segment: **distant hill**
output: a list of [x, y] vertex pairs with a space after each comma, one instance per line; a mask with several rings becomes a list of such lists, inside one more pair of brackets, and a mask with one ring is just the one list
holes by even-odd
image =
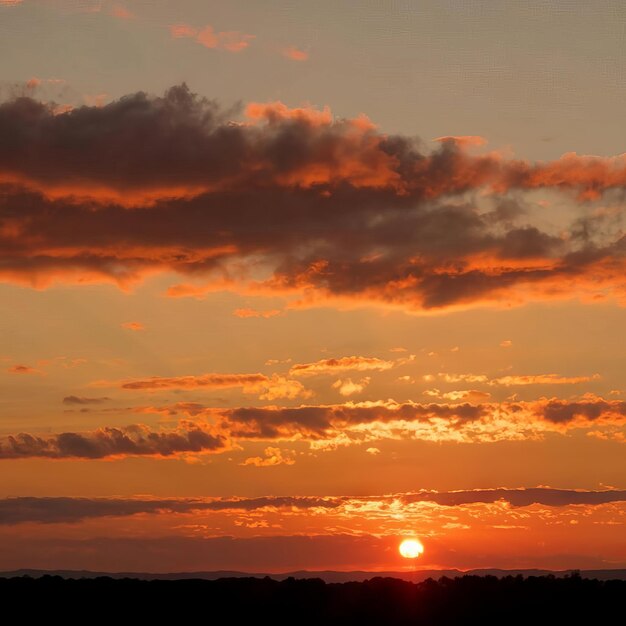
[[401, 571], [312, 571], [304, 570], [282, 573], [256, 573], [224, 570], [212, 571], [161, 573], [133, 572], [100, 572], [84, 570], [54, 570], [21, 569], [1, 572], [0, 577], [7, 578], [26, 576], [37, 578], [47, 575], [59, 576], [66, 579], [73, 579], [105, 577], [116, 579], [128, 578], [142, 580], [186, 580], [190, 579], [215, 580], [226, 578], [269, 578], [280, 581], [290, 578], [303, 579], [320, 578], [327, 583], [360, 582], [377, 577], [393, 578], [414, 582], [421, 582], [430, 578], [437, 579], [443, 577], [454, 578], [466, 575], [503, 577], [521, 575], [525, 577], [552, 575], [559, 578], [565, 577], [575, 571], [579, 573], [582, 578], [604, 580], [626, 580], [626, 569], [580, 570], [569, 570], [517, 569], [513, 570], [497, 569], [479, 569], [464, 571], [456, 569]]

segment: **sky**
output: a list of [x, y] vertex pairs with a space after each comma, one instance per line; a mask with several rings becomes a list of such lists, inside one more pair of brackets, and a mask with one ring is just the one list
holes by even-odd
[[[626, 243], [625, 8], [623, 2], [358, 1], [340, 2], [0, 0], [0, 569], [36, 568], [171, 572], [226, 569], [253, 572], [435, 568], [626, 568], [626, 336]], [[406, 537], [418, 537], [425, 549], [415, 564], [400, 557], [397, 544]]]

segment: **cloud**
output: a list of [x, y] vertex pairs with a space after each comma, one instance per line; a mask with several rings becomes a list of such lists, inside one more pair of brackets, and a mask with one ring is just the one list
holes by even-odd
[[98, 459], [133, 456], [160, 456], [165, 457], [189, 453], [218, 452], [224, 450], [227, 446], [226, 440], [222, 434], [213, 434], [208, 427], [185, 421], [181, 423], [177, 429], [164, 431], [155, 431], [144, 425], [140, 424], [123, 427], [105, 427], [97, 430], [84, 432], [68, 432], [43, 436], [22, 433], [0, 437], [0, 460], [30, 458], [69, 459]]
[[262, 392], [258, 398], [270, 401], [281, 398], [294, 399], [300, 397], [305, 398], [309, 398], [314, 395], [312, 391], [307, 389], [299, 381], [288, 379], [280, 375], [274, 374], [266, 382], [261, 385]]
[[[535, 488], [504, 488], [449, 491], [422, 491], [358, 497], [350, 496], [275, 496], [228, 498], [94, 498], [72, 497], [12, 497], [0, 499], [0, 525], [10, 525], [29, 522], [44, 523], [74, 523], [88, 519], [114, 516], [125, 517], [140, 514], [154, 514], [208, 512], [250, 512], [266, 510], [297, 510], [305, 512], [311, 509], [322, 509], [327, 511], [358, 510], [374, 507], [391, 509], [395, 502], [405, 506], [422, 503], [432, 503], [444, 507], [453, 507], [501, 502], [507, 503], [516, 508], [527, 507], [537, 504], [552, 507], [564, 507], [574, 505], [598, 506], [615, 502], [626, 502], [626, 490], [579, 490], [539, 487]], [[368, 453], [375, 455], [379, 453], [376, 448], [369, 448]], [[272, 455], [277, 448], [267, 448], [271, 451], [265, 457]]]
[[240, 465], [252, 465], [258, 467], [264, 467], [280, 465], [292, 465], [296, 462], [293, 457], [293, 452], [289, 453], [290, 452], [284, 453], [280, 448], [274, 447], [267, 447], [264, 452], [266, 457], [252, 457], [246, 458], [244, 462]]
[[569, 423], [582, 420], [591, 422], [603, 419], [613, 419], [619, 421], [626, 419], [626, 402], [620, 401], [610, 401], [595, 397], [591, 397], [587, 400], [583, 401], [571, 401], [552, 399], [546, 402], [542, 409], [542, 416], [547, 420], [554, 423]]
[[306, 52], [294, 46], [289, 46], [282, 49], [281, 54], [285, 57], [294, 61], [302, 62], [303, 61], [307, 61], [309, 58], [309, 54]]
[[324, 359], [315, 362], [293, 365], [290, 369], [290, 375], [295, 376], [331, 375], [338, 372], [347, 371], [384, 371], [406, 363], [414, 359], [414, 356], [395, 360], [386, 360], [375, 357], [353, 356], [347, 356], [347, 357]]
[[500, 377], [489, 381], [490, 385], [514, 386], [535, 385], [573, 385], [600, 379], [598, 373], [591, 376], [562, 376], [555, 374], [542, 374], [538, 375], [516, 375]]
[[148, 499], [136, 498], [33, 497], [13, 497], [0, 499], [0, 526], [27, 522], [56, 523], [78, 522], [86, 519], [112, 516], [121, 517], [135, 515], [141, 513], [153, 514], [166, 513], [188, 513], [196, 511], [255, 511], [269, 508], [276, 509], [299, 509], [320, 508], [333, 509], [342, 505], [344, 498], [304, 496], [266, 496], [254, 498], [153, 498]]
[[111, 15], [119, 19], [127, 20], [136, 17], [133, 13], [123, 6], [116, 3], [111, 9]]
[[134, 321], [135, 322], [125, 322], [121, 324], [121, 327], [128, 330], [135, 331], [141, 331], [145, 330], [145, 325], [144, 327], [143, 323]]
[[192, 38], [196, 37], [197, 33], [197, 29], [187, 24], [174, 24], [170, 26], [170, 33], [173, 38]]
[[460, 382], [477, 383], [488, 383], [489, 379], [486, 375], [480, 374], [453, 374], [440, 372], [436, 376], [432, 374], [427, 374], [422, 377], [426, 382], [433, 381], [437, 377], [447, 383], [456, 383]]
[[[409, 437], [405, 424], [421, 424], [424, 431], [431, 431], [432, 436], [442, 436], [440, 431], [437, 435], [433, 422], [439, 421], [446, 424], [446, 428], [454, 430], [463, 424], [477, 420], [485, 414], [485, 407], [466, 404], [427, 404], [383, 402], [368, 402], [356, 403], [348, 402], [340, 405], [303, 406], [290, 408], [278, 407], [243, 407], [232, 409], [219, 409], [211, 412], [216, 416], [221, 427], [236, 439], [306, 439], [317, 441], [341, 439], [346, 445], [364, 440], [373, 440], [391, 437], [396, 439], [401, 431]], [[355, 436], [351, 439], [345, 439], [351, 434]]]
[[465, 402], [476, 403], [488, 401], [492, 397], [490, 393], [477, 390], [458, 390], [447, 392], [443, 392], [438, 389], [430, 389], [424, 391], [423, 394], [431, 397], [440, 398], [447, 401], [456, 402], [460, 401]]
[[71, 395], [63, 398], [62, 403], [68, 405], [95, 405], [102, 404], [109, 401], [111, 399], [108, 397], [88, 397]]
[[489, 142], [484, 137], [478, 136], [469, 136], [445, 136], [439, 137], [433, 140], [433, 141], [442, 143], [446, 142], [450, 142], [460, 147], [480, 147], [485, 145]]
[[332, 385], [332, 387], [338, 390], [341, 395], [346, 397], [357, 394], [362, 392], [369, 383], [371, 379], [370, 377], [366, 377], [357, 382], [353, 382], [351, 378], [337, 380]]
[[[482, 374], [453, 374], [440, 372], [436, 376], [445, 382], [450, 383], [466, 382], [473, 383], [482, 383], [494, 386], [516, 386], [539, 385], [574, 385], [589, 382], [600, 379], [600, 375], [596, 374], [589, 376], [563, 376], [556, 374], [509, 375], [491, 379], [487, 376]], [[431, 381], [435, 379], [434, 375], [428, 374], [423, 376], [424, 380]]]
[[268, 366], [274, 366], [280, 364], [284, 364], [291, 363], [292, 359], [291, 358], [287, 358], [285, 359], [269, 359], [265, 361], [265, 365]]
[[240, 52], [246, 49], [255, 36], [237, 31], [224, 31], [216, 32], [212, 26], [208, 25], [201, 29], [197, 29], [187, 24], [177, 24], [169, 26], [172, 38], [192, 38], [199, 44], [210, 49], [219, 49], [231, 52]]
[[34, 374], [41, 375], [42, 373], [41, 371], [34, 368], [30, 366], [21, 364], [16, 364], [11, 366], [7, 369], [8, 372], [14, 374], [19, 374], [30, 375]]
[[470, 391], [464, 400], [459, 397], [448, 402], [431, 402], [427, 403], [383, 401], [347, 402], [343, 404], [288, 407], [268, 406], [262, 407], [215, 408], [193, 403], [181, 403], [157, 407], [137, 407], [135, 412], [185, 416], [212, 424], [228, 438], [242, 442], [246, 440], [273, 441], [308, 441], [312, 449], [332, 449], [342, 446], [360, 445], [383, 440], [419, 440], [437, 442], [473, 443], [482, 442], [541, 440], [547, 433], [562, 434], [574, 429], [602, 428], [614, 438], [615, 430], [626, 428], [626, 402], [605, 399], [590, 395], [581, 400], [562, 400], [554, 398], [525, 402], [518, 401], [488, 402]]
[[277, 374], [270, 376], [258, 373], [248, 374], [230, 374], [208, 373], [208, 374], [171, 377], [156, 377], [123, 381], [119, 383], [110, 383], [106, 381], [99, 381], [93, 384], [100, 386], [108, 386], [112, 384], [119, 384], [120, 388], [127, 390], [156, 392], [161, 391], [173, 390], [241, 388], [244, 393], [251, 394], [259, 394], [261, 399], [272, 400], [280, 398], [310, 397], [312, 393], [303, 386], [299, 381], [291, 380]]
[[626, 501], [626, 491], [621, 490], [592, 491], [543, 488], [504, 489], [484, 489], [444, 492], [420, 492], [402, 495], [402, 501], [409, 503], [414, 502], [432, 502], [444, 506], [456, 506], [479, 503], [491, 503], [501, 501], [507, 502], [515, 507], [523, 507], [538, 504], [557, 507], [571, 505], [598, 505], [611, 502]]
[[169, 377], [152, 377], [147, 379], [129, 380], [121, 383], [120, 387], [127, 390], [154, 391], [177, 389], [220, 388], [242, 387], [245, 389], [256, 388], [259, 384], [268, 382], [269, 378], [262, 374], [212, 374]]
[[[43, 288], [56, 281], [86, 283], [109, 281], [127, 290], [150, 274], [173, 271], [186, 278], [167, 292], [173, 297], [196, 296], [219, 289], [286, 298], [290, 307], [380, 305], [418, 312], [489, 304], [500, 306], [557, 298], [578, 298], [590, 303], [610, 299], [626, 303], [623, 277], [626, 266], [626, 242], [617, 222], [600, 213], [563, 212], [557, 227], [527, 209], [524, 192], [545, 188], [571, 205], [616, 204], [626, 184], [626, 156], [606, 157], [569, 154], [554, 161], [532, 163], [492, 153], [472, 155], [456, 142], [446, 140], [427, 152], [415, 138], [381, 133], [367, 118], [336, 119], [328, 108], [290, 107], [282, 103], [251, 103], [243, 114], [191, 93], [185, 86], [177, 86], [158, 99], [139, 92], [101, 106], [83, 106], [63, 114], [26, 96], [0, 104], [0, 280]], [[188, 37], [181, 25], [171, 32]]]
[[512, 346], [512, 341], [510, 340], [502, 340], [499, 345], [504, 348], [508, 348]]
[[263, 310], [258, 310], [250, 308], [238, 308], [233, 311], [233, 315], [240, 318], [268, 318], [276, 316], [281, 314], [283, 312], [279, 309]]
[[20, 4], [24, 0], [0, 0], [0, 5], [9, 6]]

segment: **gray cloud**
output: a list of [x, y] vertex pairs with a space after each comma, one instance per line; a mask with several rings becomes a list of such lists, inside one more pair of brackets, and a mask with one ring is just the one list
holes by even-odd
[[226, 439], [221, 435], [215, 435], [198, 425], [183, 423], [177, 430], [163, 431], [154, 431], [143, 425], [134, 425], [118, 428], [108, 427], [86, 432], [69, 432], [45, 436], [39, 436], [26, 433], [21, 433], [0, 438], [0, 460], [39, 457], [55, 459], [98, 459], [121, 456], [170, 456], [181, 453], [190, 452], [220, 451], [226, 447]]
[[63, 398], [62, 403], [68, 405], [92, 405], [103, 404], [111, 399], [107, 397], [88, 397], [71, 395]]
[[406, 504], [430, 502], [443, 506], [455, 506], [505, 501], [515, 507], [524, 507], [536, 504], [554, 507], [573, 505], [588, 505], [593, 506], [614, 502], [626, 501], [626, 490], [614, 490], [596, 491], [538, 488], [468, 490], [447, 492], [425, 491], [390, 495], [362, 497], [342, 496], [270, 496], [251, 498], [232, 498], [218, 499], [184, 498], [153, 499], [127, 498], [17, 497], [0, 500], [0, 526], [29, 522], [44, 523], [68, 523], [79, 522], [86, 519], [113, 516], [129, 516], [141, 513], [155, 514], [168, 513], [187, 513], [195, 511], [253, 511], [266, 508], [307, 510], [313, 508], [333, 510], [346, 505], [356, 506], [374, 502], [386, 504], [399, 500]]
[[[413, 309], [446, 307], [457, 304], [510, 299], [517, 286], [539, 299], [561, 293], [553, 286], [567, 281], [569, 296], [578, 285], [621, 293], [626, 241], [616, 226], [600, 234], [587, 223], [582, 237], [580, 219], [570, 223], [571, 237], [542, 231], [507, 192], [546, 187], [589, 197], [621, 189], [626, 185], [626, 165], [622, 160], [568, 156], [555, 162], [532, 164], [492, 156], [471, 156], [452, 141], [444, 141], [431, 153], [410, 137], [386, 136], [366, 124], [270, 106], [251, 108], [256, 124], [232, 122], [238, 113], [195, 95], [181, 85], [157, 99], [138, 92], [102, 107], [82, 107], [60, 116], [31, 98], [20, 98], [0, 105], [0, 217], [7, 226], [0, 235], [0, 278], [42, 285], [53, 279], [109, 280], [123, 283], [140, 279], [147, 270], [173, 270], [189, 277], [208, 276], [213, 270], [232, 279], [232, 262], [240, 271], [249, 259], [262, 260], [267, 270], [266, 290], [311, 290], [322, 298], [333, 296], [393, 303]], [[495, 191], [489, 211], [481, 210], [466, 195], [483, 187]]]

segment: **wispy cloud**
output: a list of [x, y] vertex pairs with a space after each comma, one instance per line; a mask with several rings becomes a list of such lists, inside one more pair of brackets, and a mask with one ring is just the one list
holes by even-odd
[[[538, 504], [550, 507], [583, 506], [597, 506], [614, 502], [626, 502], [626, 490], [584, 490], [541, 488], [509, 489], [504, 488], [451, 491], [423, 491], [359, 497], [349, 496], [272, 496], [232, 498], [143, 498], [15, 497], [0, 499], [0, 525], [9, 525], [29, 522], [48, 523], [78, 522], [86, 519], [104, 517], [126, 517], [138, 514], [188, 513], [201, 511], [217, 513], [227, 511], [235, 513], [250, 511], [277, 510], [294, 510], [306, 512], [312, 509], [340, 512], [344, 511], [388, 510], [390, 515], [394, 515], [397, 505], [407, 507], [421, 503], [431, 503], [443, 507], [454, 507], [478, 504], [506, 503], [516, 508], [527, 507]], [[266, 459], [275, 452], [277, 448], [267, 448]]]
[[43, 375], [42, 371], [27, 365], [20, 364], [11, 365], [7, 370], [10, 374], [30, 375], [34, 374], [39, 375]]
[[447, 383], [482, 383], [493, 386], [517, 386], [540, 385], [573, 385], [590, 382], [601, 378], [599, 374], [579, 376], [564, 376], [552, 373], [546, 374], [510, 375], [494, 378], [490, 378], [486, 375], [482, 374], [463, 373], [457, 374], [441, 372], [436, 375], [430, 374], [423, 375], [423, 380], [430, 381], [437, 379]]
[[294, 61], [302, 62], [309, 60], [309, 54], [306, 52], [294, 46], [289, 46], [281, 49], [281, 54], [285, 57]]
[[123, 390], [156, 392], [172, 390], [215, 389], [240, 388], [245, 394], [258, 394], [261, 399], [271, 400], [283, 398], [311, 397], [312, 392], [308, 390], [298, 381], [275, 374], [268, 376], [260, 373], [238, 374], [206, 373], [208, 374], [168, 377], [154, 377], [121, 381], [96, 381], [91, 385], [104, 387], [113, 386], [118, 386]]
[[145, 330], [145, 327], [143, 323], [135, 321], [130, 321], [132, 322], [125, 322], [121, 324], [121, 327], [128, 330], [135, 331], [141, 331]]
[[70, 395], [63, 398], [62, 403], [68, 405], [97, 405], [102, 404], [109, 401], [111, 399], [108, 397], [90, 397]]
[[240, 318], [266, 318], [274, 317], [281, 314], [283, 312], [279, 309], [260, 310], [249, 308], [238, 308], [233, 311], [233, 315]]
[[187, 24], [182, 23], [170, 25], [170, 32], [173, 38], [190, 38], [195, 40], [199, 44], [210, 49], [219, 49], [231, 52], [240, 52], [248, 48], [255, 36], [238, 31], [216, 31], [210, 24], [198, 29]]
[[410, 357], [393, 360], [386, 360], [375, 357], [355, 356], [350, 356], [335, 358], [323, 359], [315, 362], [298, 364], [293, 365], [290, 369], [290, 375], [297, 376], [332, 375], [339, 372], [348, 371], [384, 371], [408, 363], [416, 358], [412, 355]]

